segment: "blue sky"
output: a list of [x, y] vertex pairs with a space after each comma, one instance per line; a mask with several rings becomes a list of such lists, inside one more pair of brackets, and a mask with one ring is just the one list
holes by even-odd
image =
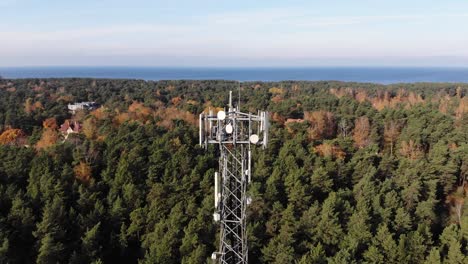
[[255, 66], [293, 67], [312, 66], [468, 66], [468, 0], [418, 0], [406, 1], [400, 0], [386, 1], [378, 0], [276, 1], [214, 0], [182, 1], [134, 0], [130, 1], [114, 0], [0, 0], [0, 66], [85, 65], [91, 66], [106, 65], [139, 66], [230, 66], [234, 67]]

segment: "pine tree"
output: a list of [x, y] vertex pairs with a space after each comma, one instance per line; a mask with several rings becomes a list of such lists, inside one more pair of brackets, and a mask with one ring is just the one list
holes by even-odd
[[39, 247], [37, 259], [37, 263], [40, 264], [59, 263], [63, 261], [64, 257], [62, 255], [65, 249], [63, 243], [59, 242], [53, 238], [53, 234], [47, 233], [41, 239], [39, 243]]
[[9, 242], [11, 246], [10, 255], [10, 260], [17, 262], [26, 262], [31, 261], [30, 259], [31, 257], [29, 253], [25, 253], [22, 249], [27, 248], [31, 248], [34, 242], [34, 238], [32, 234], [34, 227], [36, 217], [35, 216], [33, 210], [29, 207], [24, 198], [24, 196], [20, 191], [15, 197], [12, 202], [11, 208], [7, 218], [9, 224], [15, 231], [10, 235]]
[[398, 208], [396, 211], [395, 215], [394, 224], [394, 228], [398, 235], [399, 234], [406, 233], [411, 227], [413, 222], [410, 214], [402, 208]]
[[305, 264], [312, 263], [323, 264], [327, 263], [326, 254], [322, 246], [319, 242], [316, 246], [312, 246], [312, 248], [306, 254], [302, 256], [298, 263], [299, 264]]
[[441, 264], [441, 260], [440, 253], [438, 249], [438, 248], [435, 247], [431, 249], [428, 256], [427, 256], [425, 261], [424, 264]]
[[362, 205], [359, 209], [355, 209], [354, 213], [351, 216], [347, 226], [347, 234], [341, 242], [339, 247], [343, 250], [345, 249], [349, 251], [348, 254], [353, 254], [350, 256], [356, 256], [356, 258], [360, 258], [360, 256], [367, 247], [372, 237], [370, 221], [369, 210], [366, 205]]
[[364, 254], [364, 258], [367, 263], [398, 263], [398, 257], [399, 257], [397, 245], [388, 229], [387, 225], [382, 225], [378, 228], [377, 233], [373, 239], [372, 238], [372, 243], [368, 250]]
[[281, 226], [278, 235], [271, 239], [267, 246], [262, 249], [265, 261], [273, 263], [291, 263], [295, 258], [295, 251], [293, 246], [295, 242], [296, 229], [293, 205], [291, 205], [282, 212]]
[[317, 237], [322, 244], [326, 246], [327, 249], [331, 249], [335, 247], [341, 240], [343, 236], [343, 231], [340, 223], [339, 216], [336, 206], [338, 202], [338, 198], [336, 193], [332, 192], [322, 205], [322, 209], [320, 213], [320, 221], [316, 227]]
[[81, 239], [81, 251], [87, 262], [95, 261], [100, 259], [101, 252], [102, 248], [102, 241], [100, 237], [100, 228], [101, 224], [100, 222], [97, 224], [92, 228], [86, 231], [82, 238]]
[[328, 258], [328, 263], [331, 264], [340, 264], [342, 263], [355, 264], [357, 263], [355, 259], [352, 257], [352, 253], [350, 253], [348, 249], [344, 248], [341, 249], [341, 250], [337, 252], [338, 253], [333, 256]]
[[310, 185], [311, 185], [315, 195], [315, 197], [320, 198], [325, 197], [333, 190], [333, 186], [334, 184], [333, 179], [326, 170], [326, 169], [322, 167], [317, 167], [313, 172], [311, 179]]
[[9, 242], [7, 238], [2, 239], [4, 240], [0, 240], [1, 241], [0, 248], [0, 263], [8, 263], [9, 259], [8, 255], [9, 247]]
[[59, 196], [55, 195], [53, 200], [47, 202], [45, 206], [41, 221], [36, 225], [36, 229], [33, 233], [37, 240], [39, 250], [37, 260], [38, 263], [52, 263], [61, 262], [67, 259], [65, 254], [65, 244], [66, 232], [65, 227], [67, 226], [66, 213], [63, 206], [64, 202]]
[[364, 251], [364, 263], [382, 264], [387, 262], [383, 253], [379, 250], [377, 246], [371, 245], [365, 253]]
[[468, 259], [468, 257], [462, 253], [461, 248], [461, 244], [453, 238], [448, 246], [448, 252], [446, 257], [444, 261], [444, 263], [451, 264], [463, 264], [467, 263]]

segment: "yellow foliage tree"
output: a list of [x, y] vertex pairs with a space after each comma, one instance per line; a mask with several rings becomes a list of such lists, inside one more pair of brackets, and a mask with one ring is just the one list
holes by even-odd
[[182, 98], [180, 97], [175, 97], [171, 99], [171, 103], [176, 106], [180, 104], [182, 102]]
[[364, 116], [357, 118], [355, 121], [355, 127], [353, 133], [353, 138], [356, 147], [361, 148], [368, 146], [370, 142], [369, 136], [370, 134], [370, 128], [371, 130], [369, 119], [365, 116]]
[[128, 111], [131, 120], [139, 121], [143, 122], [147, 121], [149, 116], [153, 115], [153, 110], [149, 107], [145, 106], [144, 104], [140, 102], [135, 101], [129, 106]]
[[96, 121], [94, 117], [92, 117], [85, 120], [82, 125], [82, 131], [85, 136], [89, 139], [93, 139], [96, 138], [97, 134], [97, 128]]
[[59, 137], [57, 131], [56, 131], [53, 129], [49, 128], [45, 128], [40, 139], [36, 144], [36, 149], [43, 149], [49, 147], [53, 145], [58, 141]]
[[346, 155], [346, 153], [338, 146], [333, 145], [329, 143], [324, 143], [320, 145], [319, 145], [314, 148], [314, 151], [318, 154], [324, 157], [331, 157], [339, 159], [344, 159]]
[[43, 127], [46, 128], [53, 129], [57, 129], [58, 125], [57, 127], [57, 122], [55, 118], [47, 118], [47, 119], [43, 121]]
[[100, 107], [100, 108], [93, 110], [90, 114], [96, 118], [97, 120], [101, 120], [106, 119], [109, 117], [109, 113], [106, 111], [104, 107]]
[[458, 106], [456, 110], [455, 111], [455, 115], [457, 119], [463, 119], [464, 116], [467, 112], [468, 114], [468, 98], [464, 97], [466, 98], [461, 98]]
[[84, 162], [80, 162], [79, 164], [74, 167], [74, 171], [75, 177], [76, 179], [83, 183], [88, 184], [91, 179], [92, 174], [92, 170], [89, 164], [88, 164]]
[[276, 95], [280, 95], [284, 94], [284, 89], [276, 87], [273, 87], [269, 89], [269, 92], [272, 94]]
[[403, 141], [401, 142], [400, 153], [401, 155], [413, 160], [417, 159], [422, 157], [423, 153], [422, 149], [421, 148], [415, 141], [411, 139], [412, 140], [407, 141]]
[[325, 111], [316, 111], [312, 112], [304, 112], [304, 119], [310, 123], [310, 126], [308, 130], [309, 136], [312, 140], [324, 139], [333, 137], [336, 131], [336, 125], [333, 113]]
[[29, 98], [27, 99], [26, 100], [26, 101], [24, 105], [24, 111], [28, 114], [30, 114], [33, 110], [33, 105], [32, 100], [33, 99]]
[[13, 129], [12, 128], [5, 130], [0, 136], [0, 144], [2, 145], [15, 144], [17, 143], [19, 139], [24, 138], [25, 136], [24, 132], [20, 129]]
[[391, 155], [393, 155], [393, 148], [396, 141], [400, 133], [400, 125], [395, 121], [391, 121], [387, 123], [386, 122], [384, 129], [384, 139], [385, 143], [389, 144], [390, 146]]

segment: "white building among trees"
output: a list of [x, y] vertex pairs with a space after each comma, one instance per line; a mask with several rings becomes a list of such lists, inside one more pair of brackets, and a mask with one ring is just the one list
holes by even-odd
[[68, 108], [72, 114], [76, 114], [74, 113], [78, 110], [93, 110], [99, 107], [99, 106], [100, 105], [95, 102], [79, 102], [81, 103], [68, 104]]

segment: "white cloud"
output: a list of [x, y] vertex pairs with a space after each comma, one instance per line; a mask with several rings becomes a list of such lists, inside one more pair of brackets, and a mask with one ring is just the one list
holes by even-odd
[[[411, 28], [409, 24], [421, 22], [425, 25], [430, 25], [434, 20], [451, 19], [465, 21], [468, 15], [464, 13], [444, 14], [411, 14], [376, 16], [318, 16], [311, 11], [295, 9], [269, 9], [260, 11], [236, 12], [195, 17], [184, 23], [136, 24], [116, 25], [87, 28], [73, 28], [57, 31], [0, 31], [0, 57], [34, 57], [38, 54], [44, 57], [49, 56], [69, 60], [76, 56], [105, 57], [116, 56], [141, 58], [147, 56], [152, 58], [161, 57], [190, 57], [247, 58], [263, 60], [300, 60], [306, 58], [333, 58], [354, 56], [373, 57], [423, 56], [468, 56], [468, 52], [464, 47], [467, 42], [467, 34], [454, 34], [447, 32], [445, 36], [433, 35], [431, 31], [417, 32], [419, 26], [415, 24]], [[398, 30], [382, 30], [374, 25], [391, 22], [403, 24]]]

